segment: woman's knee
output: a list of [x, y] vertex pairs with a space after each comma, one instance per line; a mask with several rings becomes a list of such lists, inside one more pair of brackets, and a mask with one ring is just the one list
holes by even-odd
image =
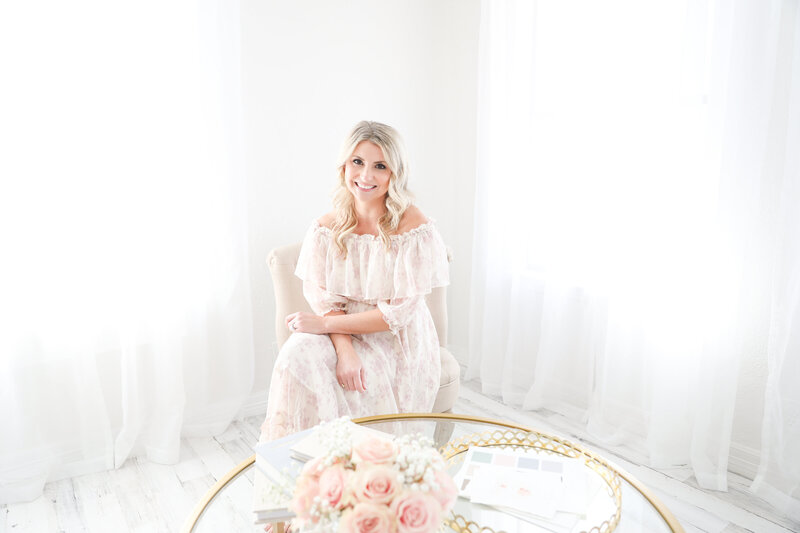
[[319, 364], [323, 361], [327, 363], [331, 356], [335, 357], [335, 350], [331, 341], [327, 335], [318, 335], [298, 332], [292, 334], [282, 347], [278, 355], [275, 365], [282, 368], [297, 367], [308, 367], [308, 365]]

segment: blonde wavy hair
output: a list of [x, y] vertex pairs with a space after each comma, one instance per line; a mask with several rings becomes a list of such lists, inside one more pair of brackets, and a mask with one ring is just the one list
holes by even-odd
[[344, 142], [338, 161], [338, 185], [334, 191], [333, 202], [336, 215], [332, 228], [334, 242], [345, 257], [347, 253], [344, 243], [344, 238], [355, 230], [357, 219], [353, 195], [347, 188], [345, 181], [345, 165], [359, 143], [369, 141], [380, 147], [391, 173], [388, 191], [385, 199], [386, 211], [378, 222], [378, 233], [388, 250], [390, 243], [390, 235], [396, 232], [403, 214], [412, 203], [412, 194], [407, 190], [408, 172], [408, 164], [405, 149], [399, 133], [393, 128], [385, 124], [369, 121], [362, 121], [355, 125]]

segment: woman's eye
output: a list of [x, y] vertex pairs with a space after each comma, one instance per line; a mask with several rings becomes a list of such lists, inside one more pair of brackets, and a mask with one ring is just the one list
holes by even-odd
[[387, 168], [384, 164], [380, 163], [376, 165], [376, 169], [377, 168], [382, 170]]
[[361, 165], [362, 164], [362, 160], [358, 159], [359, 158], [355, 158], [352, 160], [353, 164], [357, 165]]

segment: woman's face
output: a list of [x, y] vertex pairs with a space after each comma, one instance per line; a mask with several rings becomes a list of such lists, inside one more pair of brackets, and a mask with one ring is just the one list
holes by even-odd
[[357, 200], [368, 203], [379, 200], [383, 201], [388, 191], [390, 179], [392, 173], [386, 162], [381, 148], [370, 141], [362, 141], [355, 148], [351, 155], [345, 163], [345, 185]]

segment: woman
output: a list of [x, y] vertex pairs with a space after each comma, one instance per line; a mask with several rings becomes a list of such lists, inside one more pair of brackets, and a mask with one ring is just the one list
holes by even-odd
[[407, 163], [400, 137], [394, 129], [381, 123], [362, 121], [355, 126], [345, 142], [338, 168], [338, 187], [334, 196], [334, 210], [312, 223], [305, 236], [295, 273], [303, 282], [304, 294], [315, 313], [295, 312], [286, 317], [286, 325], [293, 333], [278, 354], [271, 382], [266, 420], [262, 426], [261, 440], [271, 440], [344, 415], [353, 417], [402, 412], [430, 412], [439, 386], [440, 361], [438, 337], [424, 298], [433, 288], [449, 284], [446, 248], [435, 226], [411, 202], [407, 187]]

